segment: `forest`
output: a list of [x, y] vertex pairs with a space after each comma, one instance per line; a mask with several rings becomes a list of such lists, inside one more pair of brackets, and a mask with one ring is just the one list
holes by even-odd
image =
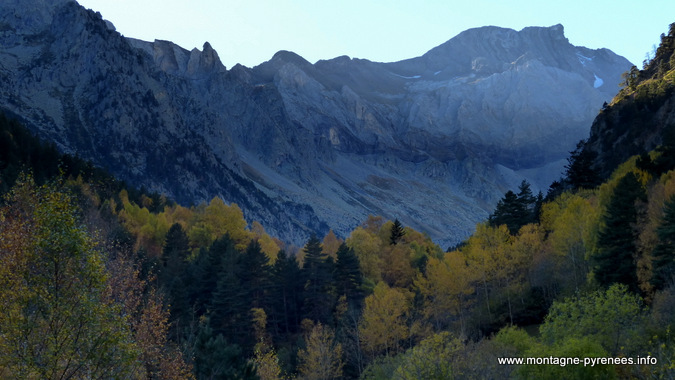
[[[246, 220], [240, 208], [217, 197], [200, 205], [182, 206], [146, 189], [135, 189], [76, 157], [60, 154], [53, 145], [42, 143], [15, 120], [3, 115], [0, 119], [0, 295], [0, 377], [35, 379], [75, 378], [216, 379], [448, 379], [671, 378], [675, 376], [675, 283], [675, 124], [664, 127], [661, 145], [619, 164], [606, 179], [594, 169], [594, 158], [582, 141], [569, 158], [565, 176], [551, 186], [546, 196], [533, 194], [527, 182], [506, 193], [486, 222], [478, 224], [474, 234], [456, 247], [442, 249], [422, 233], [382, 217], [371, 216], [343, 239], [330, 232], [325, 236], [312, 236], [299, 248], [268, 235], [260, 223]], [[671, 97], [675, 86], [675, 27], [671, 26], [654, 58], [641, 70], [629, 72], [617, 101]], [[500, 358], [612, 358], [611, 364], [500, 364]]]

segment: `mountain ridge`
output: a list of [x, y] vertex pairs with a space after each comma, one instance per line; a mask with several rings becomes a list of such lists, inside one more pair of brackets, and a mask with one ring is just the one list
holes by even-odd
[[[574, 72], [542, 63], [556, 59], [557, 51], [513, 51], [514, 62], [483, 55], [467, 59], [448, 50], [457, 36], [420, 57], [388, 64], [341, 57], [311, 63], [293, 52], [278, 52], [268, 61], [252, 68], [236, 65], [227, 71], [210, 45], [189, 51], [167, 41], [146, 42], [123, 37], [97, 14], [63, 0], [52, 5], [53, 14], [42, 17], [43, 28], [6, 16], [0, 22], [13, 33], [1, 33], [0, 80], [6, 90], [0, 94], [1, 107], [23, 118], [35, 133], [56, 143], [62, 151], [78, 153], [133, 184], [169, 194], [184, 203], [204, 201], [216, 195], [241, 205], [249, 220], [258, 220], [273, 234], [291, 241], [301, 241], [311, 232], [325, 233], [329, 227], [341, 235], [374, 213], [393, 218], [404, 215], [402, 222], [428, 233], [443, 244], [459, 241], [469, 233], [476, 221], [485, 218], [502, 192], [527, 178], [539, 189], [557, 176], [568, 151], [587, 134], [589, 124], [607, 97], [604, 90], [619, 82], [618, 72], [629, 63], [606, 50], [591, 50], [570, 45], [561, 27], [533, 28], [518, 32], [493, 26], [488, 29], [511, 37], [492, 44], [509, 47], [531, 34], [566, 47], [568, 53], [558, 66], [570, 66]], [[442, 49], [448, 63], [441, 72], [431, 65], [423, 72], [416, 71], [425, 59], [440, 66]], [[459, 34], [469, 37], [480, 29]], [[604, 82], [595, 89], [598, 76]]]

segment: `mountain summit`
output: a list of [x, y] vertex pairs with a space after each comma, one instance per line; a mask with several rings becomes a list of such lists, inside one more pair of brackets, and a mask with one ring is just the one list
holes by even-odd
[[517, 31], [492, 26], [468, 30], [420, 57], [392, 63], [378, 63], [344, 56], [311, 64], [293, 52], [282, 51], [254, 69], [238, 65], [227, 71], [208, 42], [201, 50], [188, 51], [168, 41], [147, 42], [123, 37], [97, 14], [71, 1], [48, 2], [33, 0], [3, 2], [0, 10], [0, 108], [19, 117], [40, 136], [55, 142], [61, 150], [89, 159], [131, 183], [166, 193], [182, 202], [197, 202], [217, 196], [240, 205], [249, 220], [259, 220], [270, 233], [298, 243], [312, 232], [324, 233], [330, 228], [343, 235], [371, 214], [382, 215], [427, 232], [437, 241], [446, 244], [460, 241], [492, 208], [501, 194], [526, 179], [540, 189], [559, 176], [568, 152], [585, 136], [603, 103], [613, 98], [622, 73], [632, 65], [607, 49], [593, 50], [569, 44], [561, 25]]

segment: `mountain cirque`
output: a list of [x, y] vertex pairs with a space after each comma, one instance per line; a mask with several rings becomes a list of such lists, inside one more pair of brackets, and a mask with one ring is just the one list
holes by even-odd
[[238, 65], [227, 71], [210, 45], [188, 51], [168, 41], [145, 42], [120, 36], [101, 16], [70, 1], [4, 1], [0, 8], [0, 108], [24, 121], [39, 136], [55, 143], [64, 152], [77, 153], [133, 184], [163, 192], [184, 203], [196, 203], [217, 196], [240, 205], [248, 220], [259, 220], [272, 235], [299, 244], [312, 232], [325, 233], [330, 228], [343, 236], [371, 214], [400, 219], [405, 224], [425, 232], [443, 245], [456, 243], [471, 232], [475, 223], [485, 219], [505, 190], [514, 188], [525, 178], [542, 191], [559, 176], [569, 151], [587, 134], [600, 106], [613, 97], [623, 74], [632, 64], [606, 49], [593, 50], [569, 44], [561, 24], [547, 28], [532, 27], [517, 31], [494, 27], [470, 29], [419, 57], [389, 64], [340, 57], [311, 64], [293, 52], [279, 51], [271, 60], [251, 69]]

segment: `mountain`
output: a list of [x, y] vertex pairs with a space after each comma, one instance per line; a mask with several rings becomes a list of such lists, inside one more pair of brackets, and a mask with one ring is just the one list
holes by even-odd
[[299, 243], [312, 232], [324, 233], [330, 228], [343, 235], [371, 214], [382, 215], [424, 231], [441, 244], [455, 243], [469, 234], [477, 221], [485, 219], [502, 193], [527, 178], [535, 189], [543, 189], [560, 174], [569, 151], [585, 136], [602, 103], [611, 99], [630, 62], [606, 49], [593, 50], [569, 44], [561, 25], [514, 30], [489, 27], [468, 30], [422, 56], [398, 62], [382, 63], [344, 57], [311, 63], [292, 52], [281, 51], [259, 66], [249, 68], [239, 65], [227, 70], [210, 44], [188, 51], [168, 41], [147, 42], [123, 37], [97, 13], [83, 8], [73, 1], [13, 0], [0, 3], [0, 108], [22, 120], [39, 136], [55, 143], [60, 150], [93, 161], [129, 183], [168, 194], [182, 203], [199, 202], [217, 196], [240, 205], [248, 220], [259, 220], [271, 234]]

